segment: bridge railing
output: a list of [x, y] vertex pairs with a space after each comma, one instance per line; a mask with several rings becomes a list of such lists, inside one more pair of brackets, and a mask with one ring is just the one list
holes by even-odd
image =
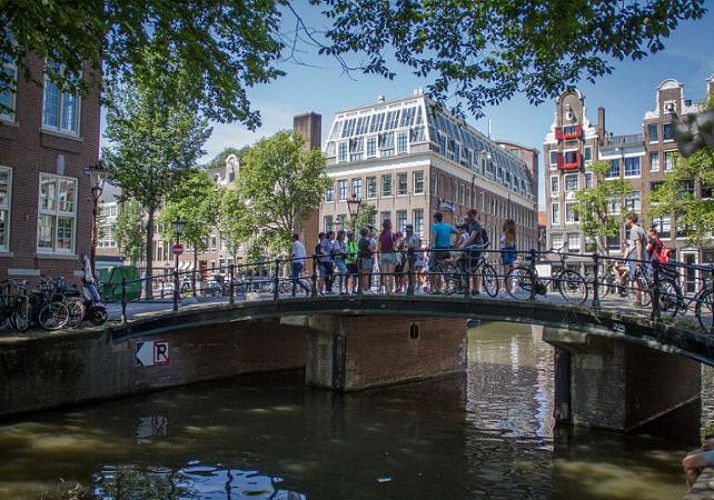
[[[570, 305], [598, 309], [605, 306], [619, 307], [643, 315], [656, 322], [679, 319], [685, 323], [694, 319], [686, 314], [693, 311], [701, 329], [714, 333], [714, 314], [712, 286], [714, 266], [673, 262], [663, 265], [656, 261], [627, 259], [594, 253], [586, 254], [555, 250], [542, 251], [528, 250], [503, 251], [487, 248], [471, 249], [416, 249], [385, 253], [377, 252], [352, 259], [335, 255], [311, 255], [303, 259], [279, 258], [257, 262], [232, 264], [198, 271], [177, 271], [122, 282], [122, 318], [126, 318], [128, 284], [150, 281], [151, 296], [144, 295], [140, 300], [171, 299], [176, 312], [185, 297], [233, 301], [249, 299], [277, 300], [335, 295], [401, 294], [411, 296], [429, 293], [467, 297], [480, 293], [500, 299], [533, 301], [543, 297]], [[507, 253], [516, 259], [505, 265]]]

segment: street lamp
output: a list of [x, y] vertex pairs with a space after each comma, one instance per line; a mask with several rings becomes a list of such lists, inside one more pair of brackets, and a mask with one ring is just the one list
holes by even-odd
[[180, 238], [185, 226], [186, 222], [180, 218], [178, 218], [172, 223], [175, 233], [175, 243], [172, 249], [175, 256], [174, 284], [173, 305], [173, 311], [178, 312], [179, 286], [179, 257], [183, 249], [180, 243]]
[[354, 223], [355, 225], [355, 220], [358, 215], [362, 201], [361, 198], [357, 197], [356, 193], [353, 193], [351, 198], [347, 200], [348, 211], [350, 216], [350, 221], [352, 225], [352, 229], [355, 230]]
[[97, 164], [84, 167], [84, 171], [87, 175], [89, 179], [91, 196], [90, 200], [92, 203], [92, 218], [90, 232], [90, 260], [92, 277], [96, 280], [96, 249], [98, 245], [98, 206], [108, 174], [108, 172], [101, 159]]

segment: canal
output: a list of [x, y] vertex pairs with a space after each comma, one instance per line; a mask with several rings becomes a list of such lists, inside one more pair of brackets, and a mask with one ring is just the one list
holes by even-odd
[[[350, 499], [587, 499], [669, 500], [683, 497], [685, 490], [680, 460], [696, 441], [703, 412], [699, 405], [644, 435], [621, 435], [614, 433], [556, 428], [553, 419], [553, 349], [528, 328], [506, 324], [488, 324], [470, 330], [468, 372], [461, 376], [345, 395], [305, 388], [303, 371], [241, 378], [180, 388], [68, 410], [44, 413], [0, 424], [0, 499], [257, 499], [295, 500]], [[712, 374], [707, 370], [704, 386], [710, 395]], [[704, 407], [714, 409], [714, 402], [704, 397]]]

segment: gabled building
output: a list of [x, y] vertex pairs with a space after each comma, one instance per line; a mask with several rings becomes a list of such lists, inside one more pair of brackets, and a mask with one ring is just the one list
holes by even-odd
[[324, 152], [327, 159], [327, 173], [335, 182], [326, 190], [320, 210], [320, 230], [328, 230], [344, 227], [349, 214], [346, 200], [354, 196], [376, 207], [375, 225], [379, 227], [384, 219], [391, 219], [395, 231], [402, 231], [407, 223], [414, 224], [415, 232], [428, 243], [432, 214], [442, 211], [445, 222], [452, 223], [461, 220], [469, 208], [476, 208], [496, 248], [504, 221], [509, 218], [516, 220], [519, 249], [535, 248], [537, 244], [537, 151], [506, 142], [498, 143], [439, 107], [419, 90], [411, 96], [392, 100], [379, 98], [376, 102], [338, 112], [332, 124]]

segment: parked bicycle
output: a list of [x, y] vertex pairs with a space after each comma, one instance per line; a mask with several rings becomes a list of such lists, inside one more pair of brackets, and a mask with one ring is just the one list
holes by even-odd
[[[505, 287], [508, 294], [516, 300], [524, 300], [529, 298], [533, 295], [546, 295], [550, 283], [556, 289], [567, 303], [577, 305], [584, 304], [588, 296], [588, 288], [586, 280], [576, 271], [566, 267], [567, 255], [560, 250], [557, 250], [561, 266], [559, 271], [552, 277], [540, 277], [535, 265], [524, 265], [518, 262], [505, 276]], [[528, 255], [527, 259], [532, 258]]]
[[[442, 292], [448, 295], [460, 293], [464, 293], [469, 284], [468, 281], [472, 275], [476, 275], [480, 277], [481, 286], [490, 297], [496, 297], [498, 293], [499, 289], [498, 275], [496, 270], [486, 259], [483, 254], [479, 256], [475, 265], [471, 264], [472, 269], [468, 270], [469, 263], [468, 251], [458, 253], [459, 258], [453, 259], [446, 259], [437, 261], [432, 272], [439, 273], [443, 276], [444, 286]], [[483, 248], [485, 250], [488, 245]]]
[[[20, 333], [24, 333], [30, 328], [31, 320], [31, 314], [30, 303], [27, 291], [27, 282], [9, 279], [0, 298], [0, 324], [7, 322], [12, 328]], [[13, 294], [13, 287], [15, 291]]]

